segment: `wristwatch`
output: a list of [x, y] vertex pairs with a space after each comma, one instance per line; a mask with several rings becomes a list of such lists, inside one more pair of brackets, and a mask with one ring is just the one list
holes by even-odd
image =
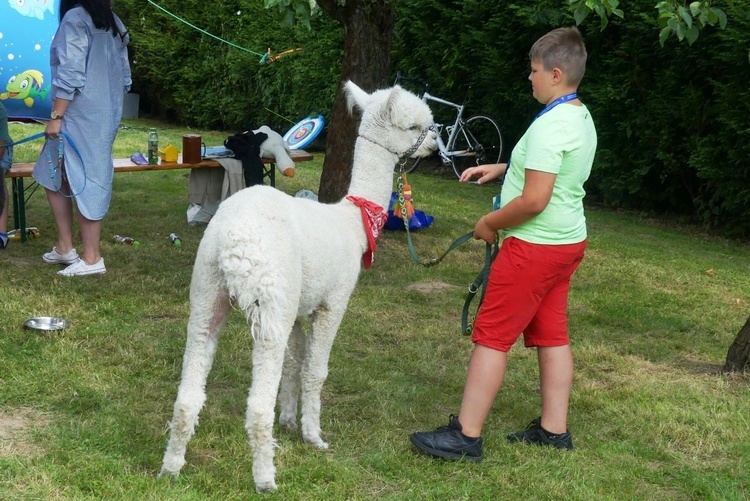
[[58, 114], [55, 110], [52, 110], [52, 111], [50, 116], [52, 120], [63, 119], [63, 115]]

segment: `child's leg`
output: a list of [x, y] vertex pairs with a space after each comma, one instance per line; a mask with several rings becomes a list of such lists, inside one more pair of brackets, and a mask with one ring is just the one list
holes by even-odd
[[568, 336], [567, 315], [571, 277], [582, 260], [586, 242], [562, 247], [548, 251], [557, 257], [553, 262], [570, 263], [559, 270], [559, 280], [547, 292], [539, 306], [537, 313], [525, 332], [525, 341], [527, 346], [536, 346], [538, 352], [539, 376], [542, 404], [541, 427], [552, 434], [562, 434], [567, 432], [567, 420], [568, 404], [572, 385], [574, 364]]
[[514, 238], [504, 240], [499, 253], [492, 265], [487, 284], [487, 292], [474, 323], [472, 336], [475, 346], [470, 362], [459, 418], [464, 434], [471, 437], [479, 437], [494, 400], [503, 382], [507, 365], [507, 354], [520, 334], [533, 318], [546, 289], [539, 291], [539, 285], [542, 281], [538, 279], [533, 261], [533, 246]]
[[6, 247], [8, 243], [7, 227], [8, 213], [8, 198], [7, 187], [3, 176], [0, 172], [0, 184], [3, 184], [0, 188], [0, 198], [2, 198], [2, 203], [0, 203], [0, 250]]
[[469, 365], [468, 374], [459, 416], [459, 421], [463, 428], [463, 433], [470, 437], [479, 437], [494, 400], [503, 382], [507, 364], [507, 352], [500, 351], [477, 344], [475, 345]]
[[7, 233], [7, 225], [9, 205], [8, 200], [8, 195], [7, 186], [4, 179], [4, 175], [0, 175], [0, 183], [3, 185], [0, 188], [2, 191], [2, 202], [0, 205], [0, 233]]
[[538, 347], [539, 374], [542, 404], [541, 427], [554, 434], [561, 434], [567, 432], [567, 419], [568, 405], [573, 379], [573, 359], [570, 344], [564, 346], [548, 347]]

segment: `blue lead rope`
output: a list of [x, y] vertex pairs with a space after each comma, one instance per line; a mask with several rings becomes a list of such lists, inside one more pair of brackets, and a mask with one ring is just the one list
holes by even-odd
[[[86, 170], [81, 154], [74, 142], [67, 133], [61, 131], [60, 134], [63, 138], [59, 140], [57, 163], [53, 162], [51, 153], [47, 162], [50, 170], [50, 175], [54, 183], [55, 182], [57, 171], [61, 169], [64, 156], [64, 141], [67, 141], [80, 161], [83, 168], [84, 182], [83, 186], [79, 192], [71, 195], [61, 194], [69, 198], [73, 198], [82, 193], [86, 186], [87, 181]], [[6, 143], [4, 147], [10, 147], [28, 142], [45, 137], [45, 133], [41, 132], [27, 137], [17, 141]], [[60, 186], [57, 190], [59, 192], [62, 185], [62, 180]]]

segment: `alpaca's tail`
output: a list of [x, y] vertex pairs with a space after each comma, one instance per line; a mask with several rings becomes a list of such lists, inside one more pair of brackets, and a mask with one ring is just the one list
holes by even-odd
[[285, 281], [278, 264], [273, 262], [273, 251], [265, 245], [264, 239], [260, 238], [261, 232], [247, 232], [231, 230], [225, 234], [220, 246], [219, 266], [224, 276], [229, 293], [234, 305], [244, 312], [251, 329], [251, 334], [255, 340], [278, 340], [283, 338], [284, 330], [282, 316], [289, 307], [286, 303], [288, 299], [285, 293]]

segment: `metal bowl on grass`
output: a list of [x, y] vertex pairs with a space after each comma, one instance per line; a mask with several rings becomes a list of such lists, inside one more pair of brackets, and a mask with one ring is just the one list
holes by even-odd
[[48, 331], [53, 331], [65, 329], [71, 325], [70, 321], [63, 318], [55, 317], [43, 317], [31, 317], [24, 322], [24, 328], [30, 329]]

